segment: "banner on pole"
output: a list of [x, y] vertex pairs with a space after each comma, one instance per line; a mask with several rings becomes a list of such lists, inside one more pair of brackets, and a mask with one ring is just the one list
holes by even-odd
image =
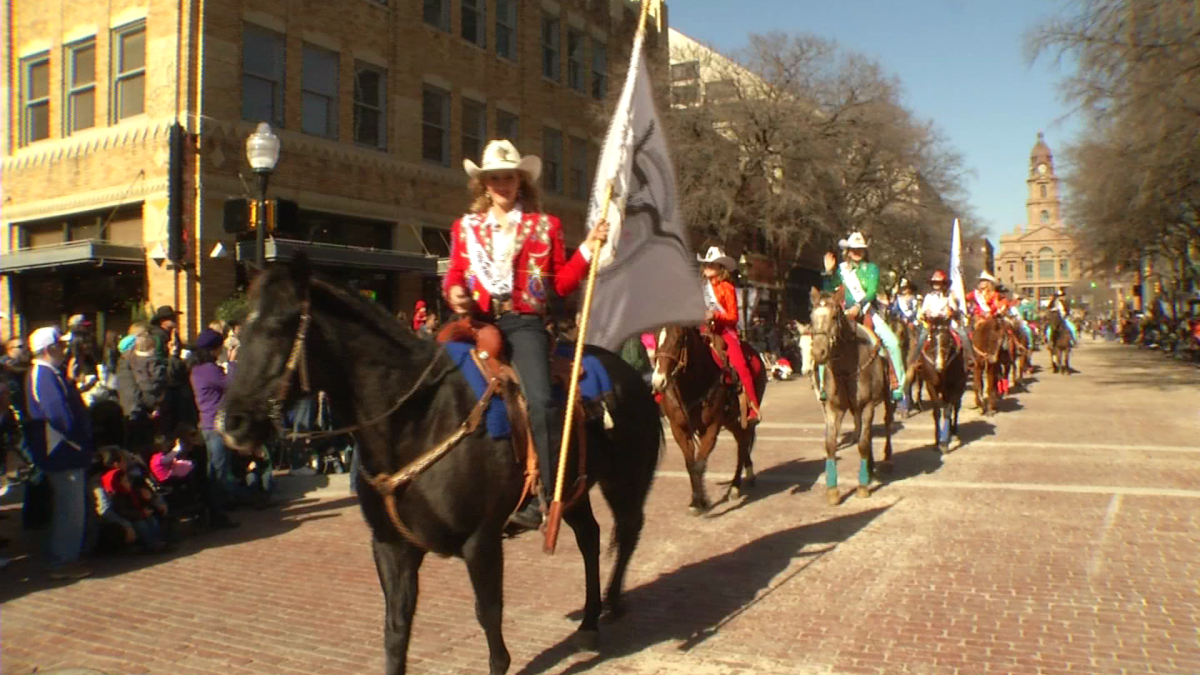
[[[705, 313], [698, 266], [678, 202], [676, 180], [664, 130], [656, 111], [643, 51], [644, 33], [638, 31], [631, 54], [629, 71], [602, 149], [588, 212], [588, 229], [603, 217], [611, 226], [608, 241], [601, 250], [588, 330], [584, 341], [617, 352], [624, 340], [665, 325], [695, 325], [703, 322]], [[604, 195], [610, 183], [613, 189], [606, 213], [602, 213]]]
[[965, 287], [963, 277], [963, 268], [961, 252], [961, 237], [959, 220], [955, 218], [953, 224], [950, 261], [950, 297], [959, 310], [965, 312], [967, 311]]

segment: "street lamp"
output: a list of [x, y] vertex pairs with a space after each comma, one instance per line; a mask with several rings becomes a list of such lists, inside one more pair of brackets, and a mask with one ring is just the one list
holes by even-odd
[[279, 138], [273, 133], [269, 124], [261, 121], [254, 132], [246, 140], [246, 155], [250, 165], [258, 177], [259, 196], [256, 217], [256, 229], [255, 252], [257, 264], [261, 269], [265, 263], [266, 197], [269, 179], [278, 161], [280, 146]]

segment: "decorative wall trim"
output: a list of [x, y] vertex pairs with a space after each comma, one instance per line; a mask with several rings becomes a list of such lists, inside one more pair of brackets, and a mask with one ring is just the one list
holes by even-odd
[[62, 44], [67, 45], [87, 39], [96, 37], [98, 31], [95, 24], [85, 24], [72, 27], [70, 30], [64, 32], [62, 38]]
[[0, 170], [7, 172], [31, 168], [51, 162], [82, 157], [100, 151], [137, 145], [166, 143], [170, 127], [175, 121], [174, 116], [151, 120], [144, 119], [132, 122], [82, 131], [65, 138], [39, 141], [19, 149], [0, 163]]
[[18, 49], [18, 59], [24, 59], [47, 52], [51, 49], [53, 43], [49, 40], [43, 39], [39, 39], [33, 41], [27, 42]]
[[242, 13], [242, 17], [244, 21], [280, 33], [286, 33], [286, 19], [265, 12], [249, 9], [245, 9]]
[[6, 207], [3, 211], [4, 223], [8, 224], [52, 218], [76, 213], [103, 209], [121, 205], [133, 204], [166, 196], [168, 182], [165, 178], [150, 180], [140, 180], [130, 186], [129, 182], [100, 190], [66, 195], [49, 199], [17, 204]]
[[498, 100], [494, 103], [496, 108], [514, 115], [520, 116], [521, 110], [519, 104], [512, 103], [505, 100]]
[[[389, 69], [388, 59], [376, 51], [360, 47], [354, 49], [353, 56], [355, 60], [376, 66], [386, 71]], [[363, 0], [372, 2], [374, 0]]]
[[341, 54], [341, 48], [340, 43], [335, 39], [327, 34], [318, 31], [304, 30], [302, 36], [304, 42]]
[[448, 92], [453, 91], [453, 84], [445, 78], [432, 74], [424, 74], [422, 77], [423, 84], [428, 84]]
[[471, 100], [478, 103], [486, 104], [488, 100], [487, 96], [478, 90], [471, 88], [463, 88], [461, 92], [462, 98]]
[[109, 27], [114, 29], [139, 21], [145, 21], [148, 15], [148, 9], [144, 6], [138, 7], [131, 7], [111, 16]]

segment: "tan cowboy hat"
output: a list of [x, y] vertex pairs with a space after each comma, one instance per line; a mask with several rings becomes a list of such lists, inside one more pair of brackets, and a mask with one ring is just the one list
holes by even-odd
[[731, 272], [736, 271], [737, 265], [736, 261], [724, 253], [724, 251], [716, 246], [711, 246], [708, 250], [706, 255], [702, 257], [697, 254], [697, 260], [702, 264], [718, 264], [724, 267]]
[[510, 141], [501, 139], [490, 141], [483, 151], [481, 167], [469, 159], [463, 159], [463, 165], [466, 172], [473, 179], [483, 172], [501, 170], [517, 170], [522, 171], [528, 175], [531, 181], [536, 181], [540, 175], [542, 163], [539, 157], [531, 155], [522, 157], [515, 147]]
[[854, 232], [846, 239], [840, 240], [838, 244], [840, 249], [864, 249], [869, 248], [861, 232]]

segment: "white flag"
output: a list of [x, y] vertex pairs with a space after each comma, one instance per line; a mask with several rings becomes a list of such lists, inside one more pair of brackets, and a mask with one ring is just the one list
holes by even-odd
[[[601, 250], [586, 342], [616, 352], [627, 338], [667, 325], [696, 325], [704, 321], [705, 309], [698, 265], [678, 203], [675, 176], [663, 128], [654, 107], [651, 85], [643, 56], [643, 34], [640, 30], [635, 37], [628, 74], [602, 149], [588, 215], [588, 229], [604, 216], [610, 225], [609, 240]], [[604, 196], [610, 182], [613, 188], [606, 215], [600, 213]]]
[[959, 309], [966, 312], [966, 299], [961, 252], [961, 237], [959, 221], [956, 217], [953, 224], [950, 261], [950, 296]]

